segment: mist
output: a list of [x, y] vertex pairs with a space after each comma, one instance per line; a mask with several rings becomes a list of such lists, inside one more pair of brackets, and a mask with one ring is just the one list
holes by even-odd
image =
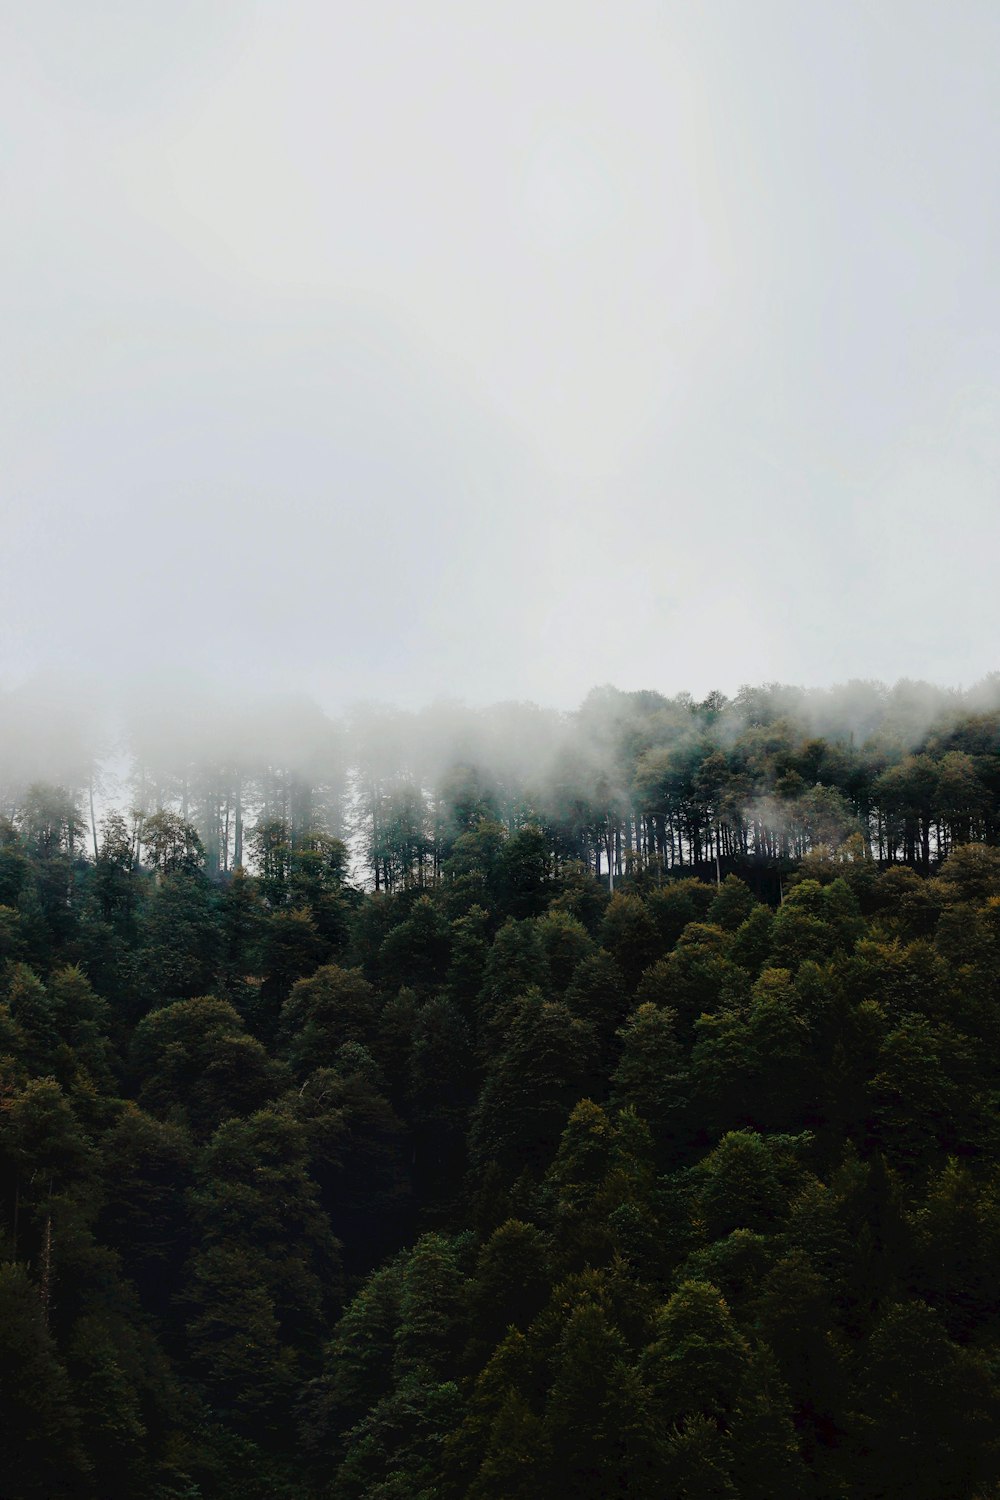
[[210, 4], [162, 7], [44, 0], [3, 11], [0, 80], [6, 234], [0, 247], [4, 603], [0, 623], [0, 680], [11, 689], [51, 670], [131, 696], [135, 682], [199, 671], [238, 700], [265, 692], [303, 694], [337, 717], [362, 698], [414, 710], [440, 699], [529, 701], [571, 712], [596, 682], [699, 697], [750, 682], [912, 678], [968, 686], [995, 667], [997, 500], [997, 10], [987, 3], [759, 4], [462, 7]]
[[[819, 690], [771, 682], [705, 698], [595, 687], [572, 712], [521, 701], [482, 706], [447, 699], [413, 710], [368, 702], [333, 717], [303, 694], [235, 692], [231, 684], [192, 675], [162, 673], [134, 678], [123, 691], [56, 674], [38, 675], [0, 695], [0, 841], [12, 842], [32, 827], [56, 825], [74, 856], [100, 863], [123, 820], [132, 827], [132, 861], [139, 864], [146, 821], [167, 814], [214, 879], [226, 882], [240, 866], [257, 874], [263, 839], [298, 852], [339, 839], [354, 883], [379, 889], [440, 879], [442, 859], [462, 858], [462, 839], [540, 837], [551, 858], [574, 860], [611, 880], [646, 869], [694, 868], [719, 880], [722, 856], [742, 872], [750, 860], [802, 857], [811, 849], [846, 849], [892, 863], [901, 838], [911, 841], [918, 814], [925, 822], [924, 863], [932, 858], [929, 797], [949, 810], [961, 837], [986, 817], [1000, 735], [1000, 672], [963, 691], [904, 678], [893, 686], [862, 679]], [[948, 837], [941, 824], [935, 831], [934, 858], [945, 857]]]

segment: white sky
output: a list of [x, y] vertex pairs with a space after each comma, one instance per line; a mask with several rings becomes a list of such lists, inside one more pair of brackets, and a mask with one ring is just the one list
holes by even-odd
[[0, 0], [0, 682], [49, 665], [118, 675], [178, 666], [312, 692], [330, 709], [363, 695], [414, 705], [442, 694], [574, 705], [596, 681], [698, 693], [750, 681], [915, 676], [966, 684], [999, 665], [1000, 393], [997, 167], [1000, 156], [1000, 9], [995, 0], [662, 0], [658, 3], [323, 0]]

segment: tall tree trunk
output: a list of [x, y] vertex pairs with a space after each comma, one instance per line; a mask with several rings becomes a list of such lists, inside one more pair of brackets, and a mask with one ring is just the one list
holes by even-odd
[[[43, 1311], [44, 1322], [47, 1330], [49, 1324], [49, 1320], [51, 1289], [51, 1266], [52, 1226], [51, 1207], [46, 1217], [41, 1259], [41, 1271], [39, 1293]], [[51, 1199], [52, 1184], [50, 1178], [49, 1189], [49, 1196]]]
[[95, 864], [98, 859], [98, 844], [94, 798], [94, 783], [93, 770], [91, 770], [89, 781], [89, 805], [91, 829]]

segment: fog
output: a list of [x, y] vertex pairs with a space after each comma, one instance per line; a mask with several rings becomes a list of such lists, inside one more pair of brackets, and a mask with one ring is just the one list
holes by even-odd
[[412, 710], [443, 697], [480, 705], [513, 698], [572, 710], [595, 683], [699, 695], [749, 682], [916, 678], [967, 686], [996, 666], [998, 509], [997, 72], [1000, 13], [991, 1], [799, 4], [794, 0], [529, 5], [248, 3], [40, 0], [0, 6], [0, 173], [5, 229], [0, 245], [3, 580], [0, 682], [11, 690], [52, 670], [126, 695], [193, 670], [238, 704], [259, 693], [301, 694], [339, 717], [361, 698]]
[[338, 827], [351, 781], [417, 786], [434, 796], [456, 771], [470, 774], [512, 801], [572, 795], [575, 787], [606, 785], [606, 795], [627, 802], [635, 796], [631, 776], [643, 753], [666, 751], [680, 764], [686, 755], [735, 751], [759, 730], [806, 751], [810, 740], [821, 739], [880, 764], [893, 764], [931, 739], [940, 744], [961, 725], [982, 719], [983, 748], [994, 754], [1000, 701], [1000, 673], [993, 673], [963, 691], [905, 678], [893, 685], [858, 679], [820, 690], [776, 683], [745, 685], [730, 699], [716, 692], [700, 702], [685, 691], [671, 698], [651, 691], [624, 692], [612, 685], [592, 689], [571, 712], [515, 700], [483, 706], [442, 699], [416, 709], [358, 702], [342, 715], [331, 715], [303, 693], [239, 691], [218, 679], [183, 672], [142, 674], [111, 691], [103, 681], [50, 672], [35, 674], [13, 688], [0, 688], [0, 815], [14, 813], [32, 782], [63, 786], [80, 799], [93, 790], [99, 810], [184, 804], [187, 784], [223, 783], [258, 789], [273, 782], [330, 789], [330, 806], [318, 821]]

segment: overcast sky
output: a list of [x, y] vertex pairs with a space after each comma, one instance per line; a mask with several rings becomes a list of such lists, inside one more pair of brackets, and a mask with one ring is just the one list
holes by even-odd
[[49, 665], [123, 675], [150, 664], [308, 690], [333, 710], [361, 695], [412, 705], [443, 695], [574, 705], [595, 682], [697, 692], [771, 678], [819, 685], [857, 675], [967, 683], [1000, 665], [1000, 352], [997, 163], [1000, 158], [1000, 9], [995, 0], [659, 0], [503, 0], [273, 0], [2, 0], [0, 48], [0, 683]]

